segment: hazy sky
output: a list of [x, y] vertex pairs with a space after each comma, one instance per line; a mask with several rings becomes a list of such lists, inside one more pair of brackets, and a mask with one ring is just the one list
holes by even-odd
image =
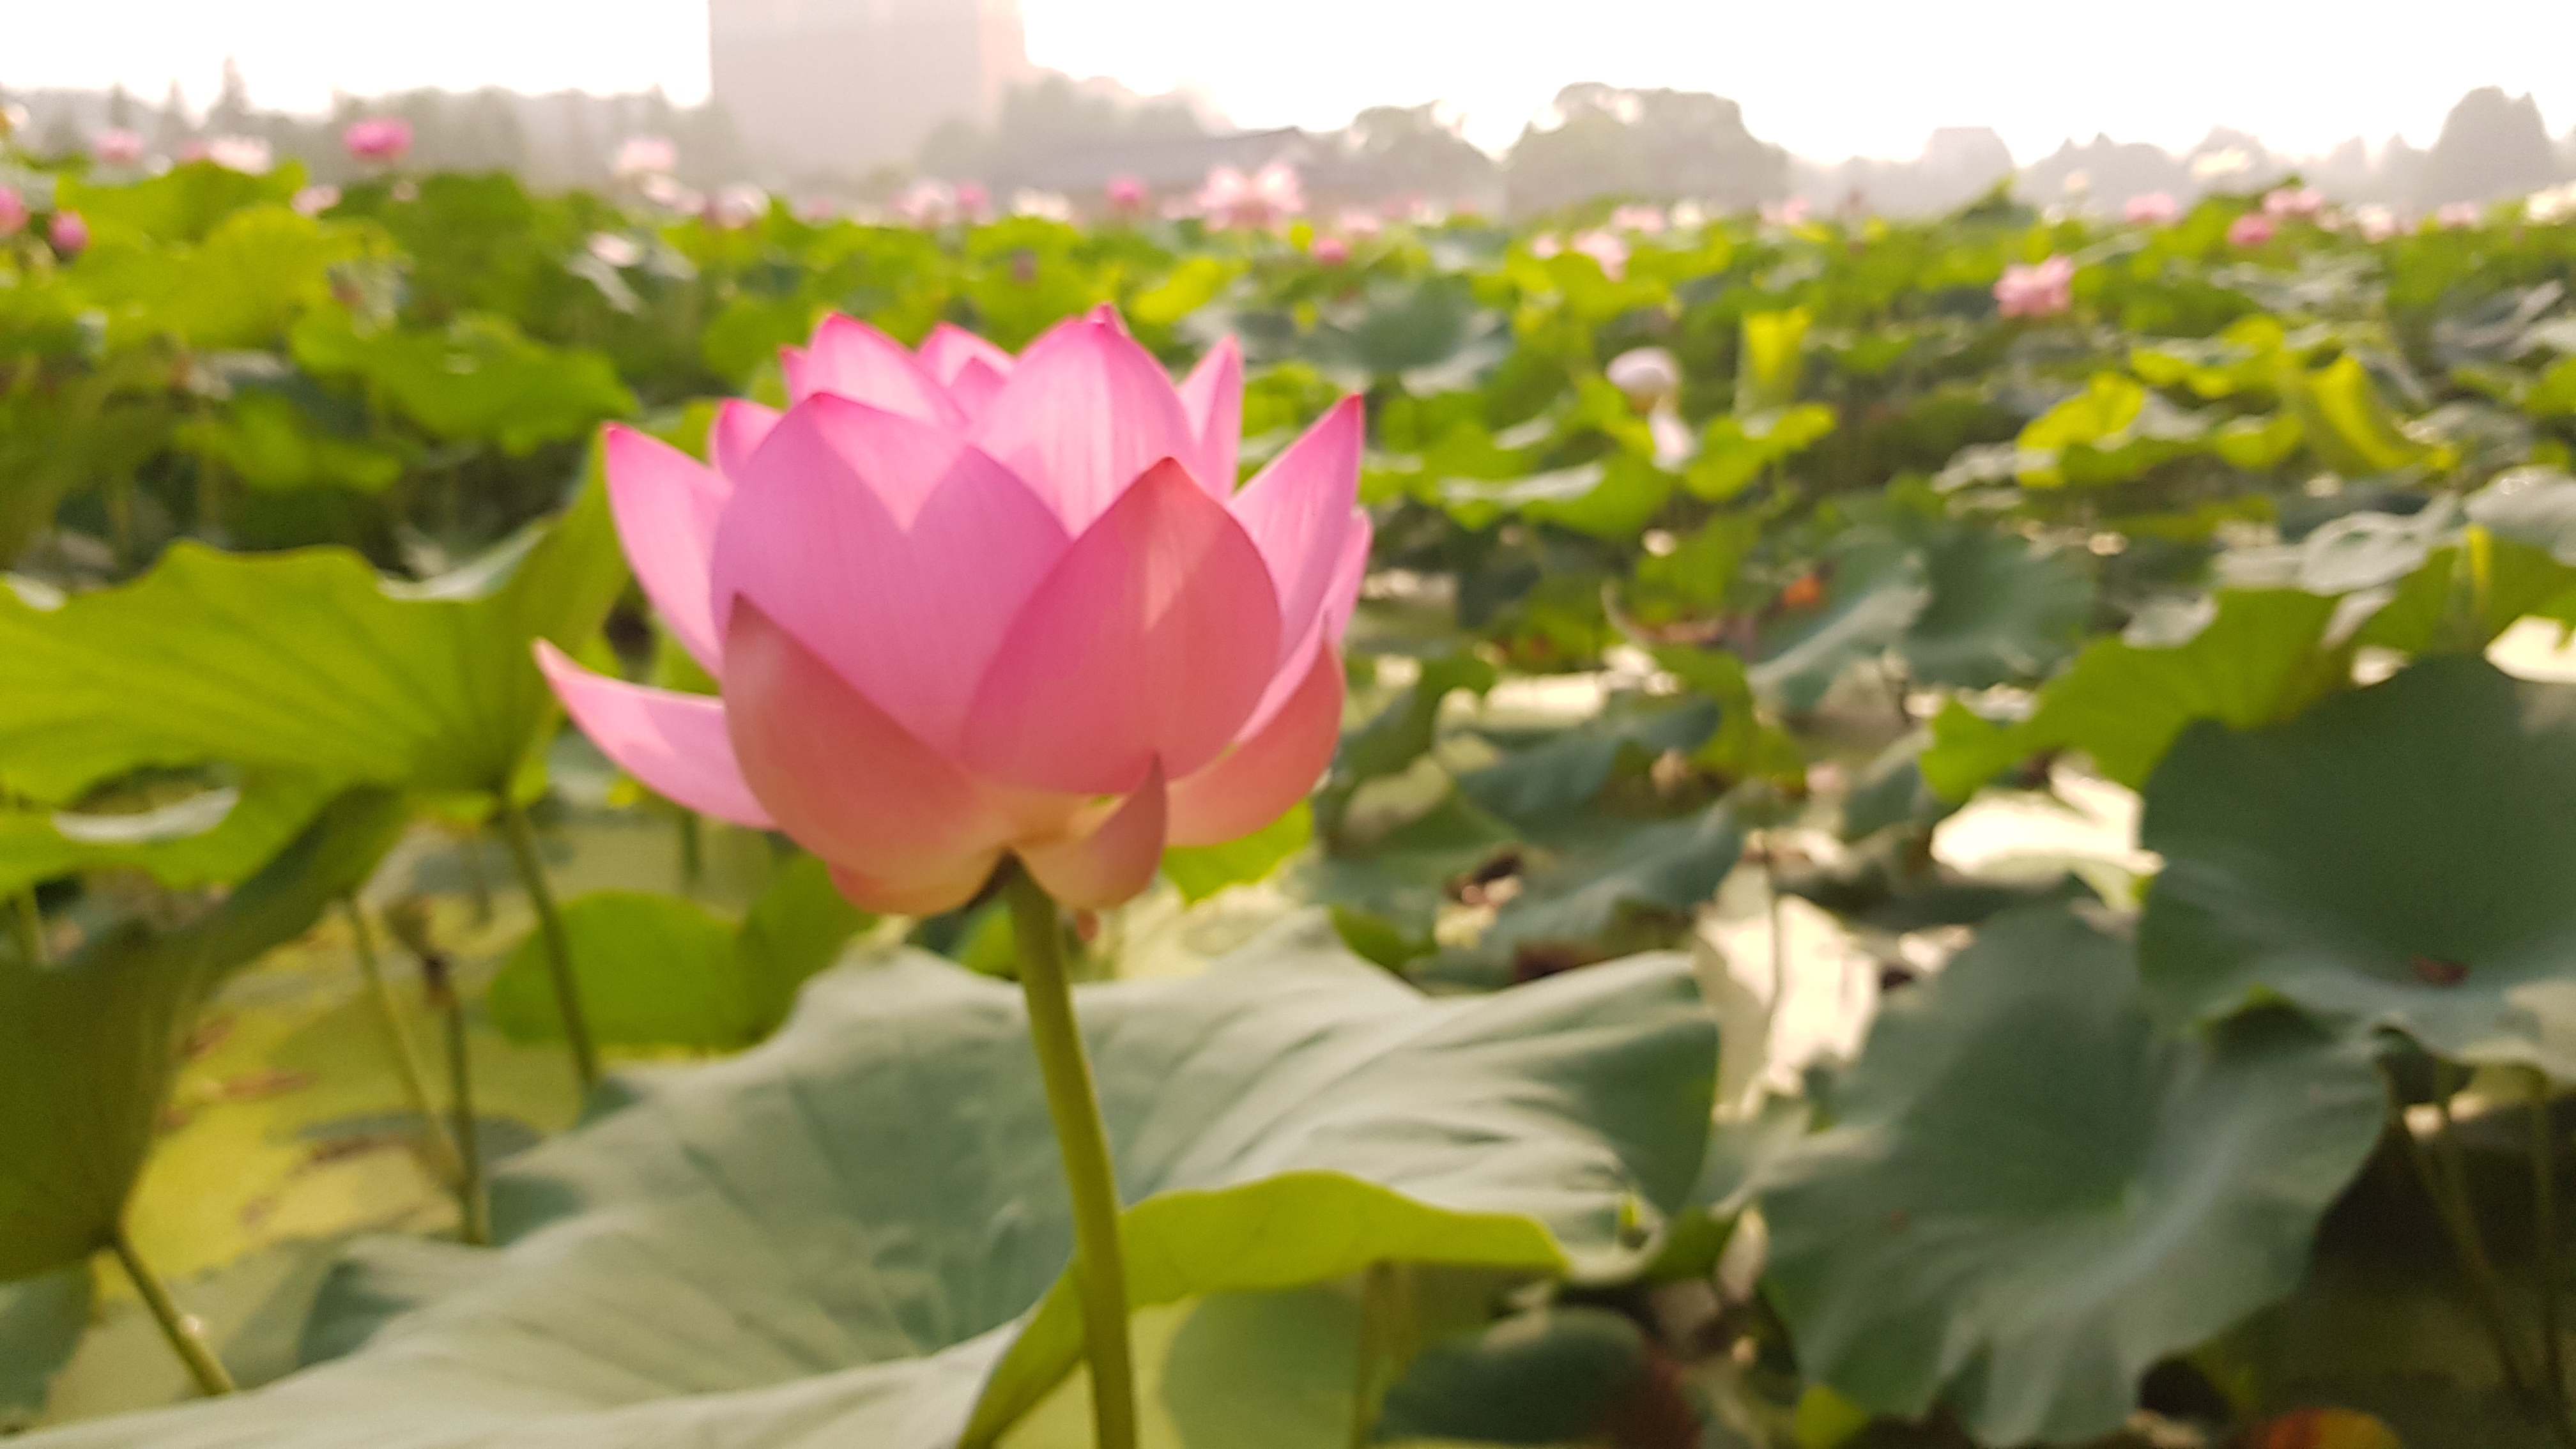
[[[2449, 105], [2476, 84], [2534, 91], [2553, 133], [2576, 125], [2576, 0], [1967, 0], [1023, 0], [1032, 60], [1082, 75], [1109, 74], [1142, 91], [1195, 85], [1244, 125], [1338, 126], [1363, 104], [1441, 99], [1460, 107], [1476, 140], [1503, 146], [1560, 85], [1578, 79], [1711, 90], [1740, 99], [1754, 132], [1809, 156], [1912, 155], [1935, 124], [1993, 125], [2024, 160], [2096, 131], [2183, 147], [2218, 122], [2254, 131], [2279, 150], [2309, 151], [2356, 133], [2429, 142]], [[420, 85], [623, 90], [659, 83], [683, 102], [706, 92], [705, 0], [100, 0], [66, 4], [12, 0], [0, 85], [103, 85], [116, 81], [156, 98], [175, 75], [203, 105], [225, 54], [238, 56], [256, 103], [318, 110], [335, 87], [361, 94]], [[435, 12], [436, 25], [392, 18]]]

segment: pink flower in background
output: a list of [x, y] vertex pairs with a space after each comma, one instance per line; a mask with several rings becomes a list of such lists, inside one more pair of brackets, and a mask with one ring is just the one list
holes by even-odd
[[1129, 899], [1150, 884], [1164, 846], [1221, 843], [1262, 828], [1305, 795], [1331, 760], [1344, 687], [1338, 649], [1367, 560], [1371, 525], [1355, 501], [1364, 426], [1358, 398], [1346, 398], [1238, 490], [1242, 358], [1229, 338], [1177, 386], [1107, 308], [1058, 324], [1017, 357], [950, 325], [910, 351], [867, 324], [834, 315], [784, 358], [788, 411], [729, 401], [710, 432], [711, 467], [623, 426], [605, 440], [611, 504], [637, 578], [683, 645], [721, 684], [720, 698], [665, 692], [591, 673], [544, 644], [539, 659], [579, 727], [644, 784], [691, 808], [756, 829], [779, 829], [829, 862], [843, 894], [868, 909], [924, 915], [962, 905], [1011, 853], [1060, 901], [1094, 909]]
[[316, 184], [300, 188], [290, 202], [294, 210], [306, 216], [318, 216], [340, 203], [342, 193], [338, 187], [325, 184]]
[[1622, 281], [1630, 253], [1626, 243], [1613, 233], [1601, 229], [1582, 233], [1573, 239], [1570, 250], [1590, 257], [1598, 263], [1606, 276], [1613, 281]]
[[269, 142], [259, 138], [234, 136], [220, 136], [205, 142], [202, 148], [202, 158], [222, 168], [249, 175], [262, 175], [272, 169], [274, 162], [273, 152]]
[[1320, 265], [1331, 267], [1345, 265], [1350, 257], [1350, 248], [1348, 243], [1339, 236], [1325, 235], [1314, 238], [1307, 249], [1310, 257]]
[[1783, 201], [1763, 203], [1758, 210], [1761, 220], [1769, 224], [1790, 227], [1802, 226], [1809, 218], [1812, 210], [1804, 197], [1792, 197]]
[[2076, 268], [2071, 258], [2054, 254], [2036, 265], [2008, 264], [1992, 290], [2001, 315], [2008, 318], [2038, 318], [2060, 315], [2071, 309], [2071, 284]]
[[613, 173], [620, 178], [651, 175], [666, 175], [677, 170], [676, 146], [669, 138], [654, 136], [636, 136], [625, 139], [614, 154], [612, 162]]
[[2472, 202], [2457, 202], [2442, 205], [2434, 213], [2435, 224], [2442, 229], [2467, 229], [2479, 226], [2484, 221], [2484, 209], [2480, 204]]
[[2277, 218], [2315, 218], [2322, 212], [2325, 202], [2323, 194], [2315, 189], [2285, 186], [2273, 190], [2265, 195], [2262, 202], [2265, 214]]
[[2177, 220], [2181, 213], [2180, 205], [2169, 192], [2157, 191], [2129, 197], [2124, 204], [2123, 211], [2124, 218], [2129, 224], [2146, 225], [2165, 225]]
[[1197, 207], [1214, 226], [1261, 230], [1306, 210], [1302, 183], [1296, 170], [1284, 162], [1271, 162], [1249, 176], [1232, 166], [1212, 167], [1197, 198]]
[[893, 203], [898, 214], [915, 226], [932, 227], [943, 225], [958, 213], [958, 196], [956, 190], [944, 182], [929, 177], [913, 182]]
[[1613, 230], [1627, 231], [1648, 236], [1658, 235], [1667, 229], [1668, 219], [1664, 209], [1651, 205], [1633, 204], [1617, 207], [1612, 213], [1608, 224]]
[[1337, 223], [1337, 229], [1347, 236], [1360, 239], [1374, 238], [1384, 231], [1384, 219], [1376, 212], [1365, 209], [1354, 208], [1343, 211]]
[[978, 181], [959, 182], [954, 192], [956, 209], [960, 218], [970, 223], [981, 222], [992, 216], [992, 204], [989, 190]]
[[2390, 239], [2402, 229], [2400, 219], [2390, 207], [2377, 204], [2367, 204], [2355, 209], [2354, 218], [2363, 240], [2375, 243]]
[[346, 127], [342, 134], [343, 147], [352, 158], [363, 163], [385, 166], [398, 164], [409, 153], [413, 140], [413, 128], [407, 120], [395, 117], [379, 117], [358, 120]]
[[740, 229], [751, 225], [766, 215], [771, 201], [765, 190], [751, 183], [736, 183], [723, 188], [707, 203], [704, 216], [709, 223], [725, 229]]
[[141, 161], [146, 153], [145, 139], [132, 129], [110, 128], [99, 133], [92, 140], [92, 154], [100, 164], [108, 166], [131, 166]]
[[1620, 354], [1605, 367], [1605, 376], [1638, 411], [1646, 411], [1677, 398], [1681, 383], [1680, 364], [1671, 352], [1661, 347], [1642, 347]]
[[1150, 192], [1146, 182], [1140, 177], [1131, 174], [1121, 173], [1110, 177], [1105, 186], [1106, 201], [1113, 210], [1122, 213], [1134, 213], [1142, 211], [1149, 201]]
[[29, 212], [19, 191], [13, 187], [0, 184], [0, 238], [14, 235], [24, 228], [29, 218]]
[[91, 240], [90, 231], [84, 219], [76, 211], [58, 211], [53, 216], [48, 229], [47, 239], [57, 254], [68, 260], [86, 249]]
[[2236, 217], [2227, 230], [2226, 239], [2231, 246], [2256, 247], [2264, 245], [2273, 239], [2277, 230], [2276, 222], [2260, 212], [2249, 212]]

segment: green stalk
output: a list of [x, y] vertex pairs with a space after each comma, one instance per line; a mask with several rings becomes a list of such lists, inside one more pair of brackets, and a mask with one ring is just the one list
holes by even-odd
[[[2398, 1128], [2407, 1145], [2411, 1161], [2436, 1210], [2467, 1283], [2471, 1302], [2489, 1333], [2505, 1377], [2517, 1397], [2535, 1402], [2534, 1386], [2518, 1353], [2494, 1268], [2480, 1236], [2463, 1187], [2447, 1172], [2450, 1162], [2437, 1163], [2433, 1155], [2401, 1118]], [[2440, 1141], [2450, 1147], [2451, 1119], [2446, 1096], [2438, 1104], [2442, 1122]]]
[[460, 1239], [468, 1245], [481, 1246], [490, 1244], [489, 1207], [484, 1181], [472, 1087], [469, 1046], [462, 1004], [454, 988], [445, 956], [431, 953], [421, 958], [430, 1007], [442, 1020], [447, 1056], [455, 1134], [460, 1160], [457, 1188], [461, 1218]]
[[452, 1186], [462, 1182], [463, 1167], [455, 1144], [433, 1099], [426, 1073], [410, 1034], [405, 1028], [394, 992], [383, 970], [370, 927], [354, 896], [344, 896], [341, 903], [353, 931], [355, 951], [403, 1086], [422, 1125], [423, 1142], [433, 1174]]
[[1349, 1441], [1350, 1449], [1368, 1449], [1375, 1441], [1378, 1416], [1378, 1384], [1380, 1364], [1387, 1354], [1387, 1317], [1392, 1310], [1391, 1300], [1394, 1296], [1394, 1266], [1382, 1261], [1371, 1263], [1362, 1276], [1356, 1376]]
[[2534, 1181], [2535, 1264], [2539, 1283], [2544, 1386], [2562, 1440], [2576, 1446], [2576, 1407], [2571, 1407], [2566, 1383], [2559, 1298], [2562, 1288], [2558, 1265], [2558, 1228], [2555, 1195], [2556, 1152], [2549, 1103], [2549, 1079], [2545, 1073], [2532, 1069], [2531, 1134]]
[[15, 894], [12, 898], [11, 917], [22, 957], [29, 966], [40, 967], [46, 964], [47, 954], [40, 906], [33, 891], [29, 889]]
[[1097, 1449], [1135, 1449], [1137, 1424], [1123, 1252], [1120, 1237], [1120, 1199], [1096, 1091], [1073, 1007], [1057, 904], [1015, 861], [1007, 865], [1004, 893], [1011, 910], [1031, 1031], [1071, 1199], [1076, 1245], [1074, 1270], [1085, 1322], [1085, 1347], [1091, 1370]]
[[167, 1289], [137, 1253], [124, 1226], [120, 1222], [109, 1244], [124, 1270], [202, 1394], [211, 1398], [236, 1392], [232, 1377], [203, 1337], [200, 1323], [180, 1311]]
[[567, 934], [545, 878], [532, 827], [523, 809], [505, 797], [500, 810], [506, 839], [523, 886], [537, 915], [557, 1005], [584, 1099], [597, 1087], [601, 1074], [599, 1060], [582, 1005]]

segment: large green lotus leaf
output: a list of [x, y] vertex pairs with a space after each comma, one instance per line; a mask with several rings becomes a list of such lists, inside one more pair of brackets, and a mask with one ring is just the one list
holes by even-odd
[[1920, 682], [1976, 688], [2043, 677], [2074, 650], [2093, 609], [2093, 573], [2076, 553], [2047, 549], [2014, 536], [1963, 529], [1925, 549], [1931, 597], [1896, 647], [1913, 676]]
[[2285, 726], [2238, 734], [2207, 723], [2187, 733], [2148, 785], [2140, 841], [2167, 861], [2150, 895], [2140, 935], [2141, 961], [2157, 1005], [2177, 1020], [2218, 1017], [2275, 996], [2342, 1023], [2401, 1028], [2437, 1054], [2472, 1062], [2520, 1062], [2576, 1078], [2576, 899], [2564, 886], [2576, 864], [2576, 687], [2514, 680], [2476, 656], [2430, 656], [2381, 684], [2324, 702]]
[[387, 792], [363, 788], [338, 799], [289, 848], [202, 919], [166, 931], [138, 921], [97, 937], [71, 960], [53, 966], [0, 957], [0, 1143], [0, 1283], [78, 1263], [108, 1244], [148, 1151], [185, 1037], [208, 993], [226, 974], [306, 930], [330, 903], [365, 880], [394, 842], [403, 821], [401, 801]]
[[1993, 775], [2030, 755], [2061, 749], [2084, 750], [2105, 777], [2138, 789], [2185, 726], [2205, 717], [2244, 729], [2290, 716], [2340, 681], [2347, 666], [2342, 655], [2321, 646], [2336, 600], [2297, 590], [2220, 591], [2214, 615], [2194, 636], [2177, 645], [2143, 645], [2120, 639], [2098, 640], [2042, 692], [2030, 718], [2008, 729], [1982, 724], [1956, 706], [1935, 721], [1934, 742], [1919, 762], [1926, 780], [1948, 799], [1964, 799]]
[[67, 801], [95, 782], [145, 766], [224, 760], [245, 767], [426, 791], [496, 792], [507, 787], [555, 718], [553, 698], [528, 652], [537, 637], [574, 649], [593, 636], [628, 577], [600, 487], [591, 485], [553, 525], [531, 531], [477, 564], [426, 585], [392, 586], [355, 554], [334, 548], [245, 557], [180, 542], [141, 581], [40, 608], [0, 589], [0, 781], [37, 800]]
[[1814, 708], [1845, 669], [1863, 660], [1879, 658], [1902, 638], [1932, 597], [1922, 553], [1882, 530], [1862, 527], [1839, 537], [1819, 569], [1825, 576], [1824, 599], [1815, 606], [1783, 614], [1763, 631], [1761, 659], [1747, 673], [1756, 692], [1792, 711]]
[[126, 815], [0, 809], [0, 896], [39, 882], [80, 871], [119, 867], [141, 869], [165, 886], [180, 889], [239, 881], [283, 848], [333, 796], [332, 786], [308, 775], [268, 775], [236, 785], [210, 789], [153, 810]]
[[93, 1278], [85, 1264], [0, 1286], [0, 1437], [19, 1431], [43, 1412], [49, 1399], [52, 1377], [72, 1358], [87, 1328], [93, 1305]]
[[291, 329], [292, 352], [300, 366], [319, 376], [360, 379], [380, 390], [408, 417], [439, 439], [496, 443], [510, 455], [526, 454], [542, 443], [578, 438], [604, 420], [635, 414], [639, 406], [606, 355], [584, 348], [554, 348], [528, 338], [508, 318], [480, 313], [462, 317], [441, 333], [361, 330], [346, 310], [333, 307], [307, 311]]
[[1742, 853], [1745, 831], [1731, 807], [1722, 801], [1691, 815], [1641, 824], [1603, 819], [1565, 848], [1552, 853], [1528, 872], [1522, 891], [1503, 905], [1479, 941], [1474, 955], [1488, 963], [1509, 961], [1525, 947], [1576, 948], [1597, 960], [1629, 914], [1640, 911], [1680, 920], [1711, 899]]
[[330, 299], [332, 268], [365, 255], [370, 249], [367, 233], [357, 228], [321, 223], [280, 204], [252, 206], [226, 216], [199, 244], [144, 247], [104, 242], [85, 258], [75, 275], [83, 291], [102, 313], [111, 345], [133, 346], [164, 336], [196, 349], [258, 348], [273, 345], [302, 310]]
[[302, 164], [291, 160], [268, 172], [255, 176], [206, 161], [185, 162], [160, 175], [133, 182], [94, 184], [70, 175], [58, 179], [58, 203], [81, 213], [102, 245], [120, 236], [163, 242], [193, 242], [203, 239], [231, 216], [266, 203], [288, 204], [305, 182]]
[[[37, 1437], [30, 1449], [357, 1446], [659, 1446], [680, 1442], [933, 1449], [953, 1443], [981, 1395], [987, 1427], [1040, 1400], [1074, 1367], [1079, 1341], [1060, 1275], [1072, 1243], [1056, 1157], [1017, 991], [916, 952], [816, 977], [786, 1030], [743, 1057], [639, 1080], [633, 1103], [517, 1159], [495, 1185], [500, 1249], [404, 1248], [400, 1276], [356, 1266], [307, 1343], [353, 1351], [272, 1388], [237, 1399]], [[1214, 1293], [1323, 1281], [1390, 1258], [1609, 1275], [1631, 1270], [1690, 1188], [1707, 1131], [1715, 1035], [1680, 960], [1612, 964], [1491, 997], [1430, 999], [1336, 948], [1321, 921], [1307, 918], [1189, 980], [1084, 987], [1081, 1002], [1129, 1211], [1131, 1289], [1139, 1308]]]
[[1710, 735], [1717, 725], [1720, 707], [1707, 699], [1694, 699], [1675, 707], [1649, 707], [1624, 696], [1596, 717], [1508, 755], [1501, 763], [1460, 776], [1457, 786], [1470, 800], [1495, 816], [1522, 822], [1545, 820], [1583, 807], [1598, 796], [1623, 758], [1651, 760], [1669, 750], [1691, 751]]
[[1810, 1376], [1873, 1411], [1916, 1418], [1946, 1398], [1979, 1443], [2071, 1442], [2115, 1430], [2135, 1408], [2139, 1377], [2160, 1358], [2202, 1342], [2298, 1283], [2319, 1220], [2369, 1155], [2386, 1114], [2382, 1085], [2366, 1053], [2278, 1012], [2179, 1040], [2159, 1034], [2143, 999], [2130, 947], [2059, 908], [2001, 917], [1933, 979], [1889, 1001], [1856, 1065], [1834, 1090], [1835, 1123], [1764, 1167], [1757, 1186], [1771, 1237], [1768, 1283]]

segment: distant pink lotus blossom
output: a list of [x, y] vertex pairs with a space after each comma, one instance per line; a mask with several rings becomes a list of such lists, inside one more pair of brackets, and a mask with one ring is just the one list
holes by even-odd
[[896, 212], [911, 224], [921, 227], [936, 227], [944, 224], [958, 213], [958, 198], [956, 190], [948, 184], [934, 178], [924, 178], [914, 182], [894, 202]]
[[274, 161], [273, 152], [269, 142], [262, 138], [235, 136], [219, 136], [202, 143], [202, 158], [222, 168], [249, 175], [263, 175], [273, 168]]
[[1308, 254], [1319, 266], [1336, 267], [1346, 264], [1350, 257], [1350, 246], [1341, 236], [1323, 235], [1314, 238], [1308, 247]]
[[7, 237], [15, 234], [25, 227], [30, 214], [19, 191], [13, 187], [0, 184], [0, 237]]
[[1605, 368], [1605, 378], [1622, 392], [1632, 406], [1642, 412], [1677, 398], [1681, 384], [1680, 366], [1674, 355], [1665, 348], [1649, 346], [1630, 350], [1614, 358]]
[[1147, 205], [1150, 197], [1150, 188], [1141, 177], [1126, 172], [1110, 176], [1105, 185], [1105, 197], [1112, 210], [1124, 214], [1141, 212]]
[[723, 188], [706, 204], [705, 220], [723, 229], [739, 229], [749, 226], [767, 214], [770, 203], [768, 195], [760, 186], [748, 183], [736, 183]]
[[146, 150], [144, 138], [137, 132], [124, 128], [110, 128], [99, 133], [92, 140], [92, 154], [100, 164], [108, 166], [131, 166], [142, 160]]
[[412, 146], [414, 135], [410, 122], [398, 117], [376, 117], [357, 120], [346, 127], [342, 134], [344, 148], [352, 159], [371, 165], [390, 166], [402, 162]]
[[1622, 281], [1630, 253], [1626, 243], [1613, 233], [1603, 230], [1591, 230], [1578, 235], [1571, 243], [1571, 249], [1575, 252], [1592, 258], [1611, 281]]
[[955, 208], [960, 219], [972, 223], [989, 219], [992, 214], [992, 200], [988, 188], [981, 183], [970, 180], [958, 183], [954, 192]]
[[1659, 235], [1668, 228], [1667, 213], [1661, 207], [1640, 204], [1618, 206], [1610, 216], [1608, 226], [1614, 230], [1631, 232], [1648, 236]]
[[2008, 318], [2038, 318], [2062, 315], [2072, 307], [2071, 283], [2076, 269], [2071, 258], [2054, 254], [2036, 265], [2008, 264], [1992, 289], [2001, 315]]
[[794, 212], [800, 220], [817, 225], [827, 224], [839, 219], [841, 212], [839, 204], [829, 197], [819, 196], [809, 196], [794, 202]]
[[[706, 204], [702, 194], [664, 173], [647, 173], [638, 184], [644, 197], [656, 205], [677, 214], [693, 214], [701, 212]], [[401, 186], [410, 183], [398, 183], [397, 195]]]
[[2169, 192], [2157, 191], [2128, 197], [2123, 209], [2124, 218], [2129, 224], [2144, 225], [2167, 225], [2178, 219], [2181, 213], [2179, 202]]
[[2277, 232], [2277, 225], [2270, 217], [2258, 212], [2249, 212], [2236, 217], [2227, 230], [2226, 239], [2230, 245], [2241, 247], [2259, 247], [2271, 241]]
[[75, 211], [64, 210], [54, 213], [48, 230], [47, 239], [57, 254], [68, 260], [86, 249], [91, 239], [90, 231], [84, 219]]
[[2400, 219], [2390, 207], [2378, 204], [2368, 204], [2355, 209], [2354, 218], [2363, 240], [2373, 243], [2385, 241], [2398, 234], [2402, 227]]
[[2314, 188], [2283, 186], [2265, 194], [2262, 204], [2265, 214], [2277, 218], [2316, 218], [2322, 211], [2326, 202], [2323, 194]]
[[621, 178], [651, 175], [667, 175], [677, 169], [676, 145], [669, 138], [656, 136], [633, 136], [622, 141], [613, 157], [612, 168], [615, 175]]
[[1811, 208], [1805, 197], [1793, 197], [1782, 201], [1762, 203], [1758, 213], [1765, 223], [1788, 227], [1798, 227], [1810, 218]]
[[1212, 224], [1223, 228], [1264, 229], [1303, 212], [1306, 205], [1300, 177], [1292, 166], [1275, 160], [1248, 176], [1232, 166], [1212, 167], [1197, 198], [1197, 208]]
[[2466, 229], [2478, 227], [2484, 221], [2484, 208], [2477, 202], [2456, 202], [2442, 205], [2434, 213], [2435, 224], [2442, 229]]
[[1215, 845], [1263, 828], [1307, 794], [1334, 755], [1344, 694], [1340, 647], [1367, 561], [1372, 526], [1356, 497], [1364, 435], [1360, 399], [1347, 397], [1239, 488], [1243, 364], [1229, 338], [1177, 386], [1108, 308], [1059, 324], [1017, 356], [948, 324], [911, 350], [864, 323], [833, 315], [784, 359], [789, 409], [726, 402], [710, 433], [710, 465], [622, 425], [609, 428], [603, 449], [611, 508], [637, 579], [681, 644], [721, 685], [717, 696], [650, 689], [589, 671], [544, 643], [538, 659], [576, 724], [611, 757], [658, 793], [702, 813], [790, 837], [826, 860], [844, 896], [874, 911], [933, 914], [970, 901], [1008, 855], [1068, 906], [1105, 909], [1145, 890], [1167, 845]]
[[1380, 235], [1384, 228], [1384, 220], [1376, 211], [1360, 208], [1344, 210], [1337, 223], [1337, 229], [1346, 236], [1359, 239], [1371, 238]]
[[337, 205], [343, 197], [340, 188], [326, 184], [315, 184], [301, 188], [292, 199], [292, 208], [305, 216], [317, 216]]

